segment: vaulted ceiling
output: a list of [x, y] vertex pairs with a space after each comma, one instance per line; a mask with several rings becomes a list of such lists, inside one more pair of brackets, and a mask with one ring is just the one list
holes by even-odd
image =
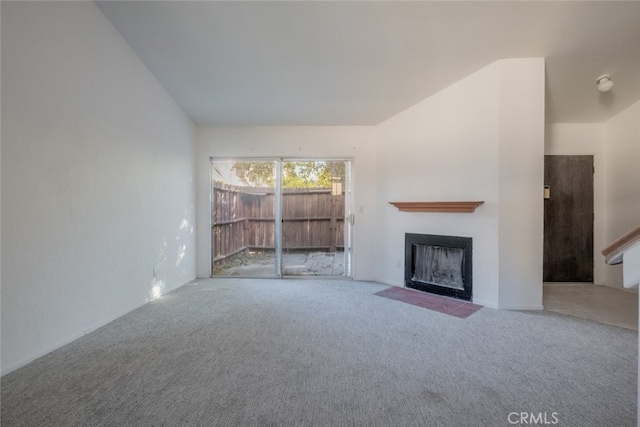
[[[546, 58], [546, 109], [548, 122], [603, 122], [640, 99], [640, 2], [582, 1], [469, 1], [287, 1], [283, 2], [207, 1], [101, 1], [99, 7], [172, 96], [197, 124], [230, 125], [371, 125], [379, 123], [498, 59], [541, 56]], [[605, 95], [596, 91], [596, 77], [609, 73], [616, 86]]]

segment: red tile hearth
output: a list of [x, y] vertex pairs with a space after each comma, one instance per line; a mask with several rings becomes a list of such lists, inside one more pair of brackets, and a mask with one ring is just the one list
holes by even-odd
[[399, 301], [416, 306], [428, 309], [460, 318], [466, 318], [482, 308], [482, 306], [468, 302], [438, 295], [405, 289], [393, 286], [384, 290], [373, 294], [382, 297]]

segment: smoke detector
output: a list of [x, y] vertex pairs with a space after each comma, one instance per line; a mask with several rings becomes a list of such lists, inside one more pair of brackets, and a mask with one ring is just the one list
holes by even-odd
[[605, 93], [603, 92], [608, 92], [612, 88], [614, 84], [611, 79], [610, 75], [606, 74], [601, 76], [596, 79], [597, 89], [600, 92]]

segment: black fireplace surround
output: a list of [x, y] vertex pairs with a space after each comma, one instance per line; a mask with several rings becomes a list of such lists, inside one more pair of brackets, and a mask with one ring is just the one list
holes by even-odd
[[[468, 301], [472, 301], [472, 238], [453, 236], [431, 235], [405, 233], [405, 287]], [[452, 260], [447, 267], [451, 267], [451, 262], [458, 263], [454, 269], [443, 270], [442, 274], [429, 272], [424, 273], [425, 269], [430, 271], [432, 265], [437, 269], [439, 262], [426, 262], [415, 258], [420, 257], [424, 258], [429, 251], [433, 259], [434, 253], [441, 253], [441, 257], [448, 258], [447, 254], [452, 253]], [[437, 279], [441, 276], [445, 279]], [[429, 267], [424, 266], [429, 263]], [[419, 271], [415, 271], [417, 266]]]

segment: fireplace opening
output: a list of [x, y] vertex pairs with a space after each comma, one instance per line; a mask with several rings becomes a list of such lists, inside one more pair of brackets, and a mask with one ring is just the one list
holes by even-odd
[[470, 301], [472, 296], [472, 239], [467, 237], [414, 234], [406, 233], [405, 238], [405, 287]]

